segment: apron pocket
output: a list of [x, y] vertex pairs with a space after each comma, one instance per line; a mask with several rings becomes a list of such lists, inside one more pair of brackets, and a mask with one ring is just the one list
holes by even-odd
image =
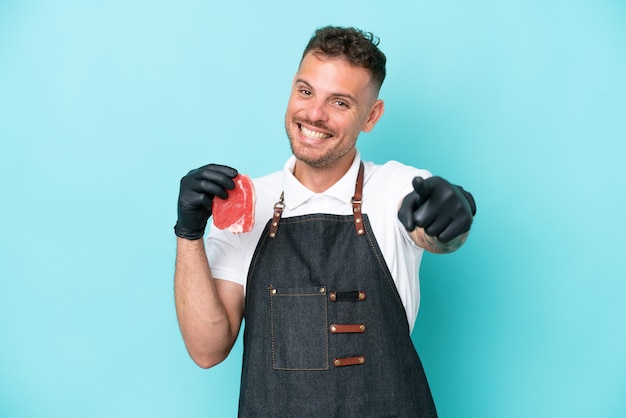
[[273, 368], [281, 370], [328, 370], [328, 337], [326, 288], [322, 286], [310, 287], [270, 289], [270, 301], [272, 336], [272, 354]]

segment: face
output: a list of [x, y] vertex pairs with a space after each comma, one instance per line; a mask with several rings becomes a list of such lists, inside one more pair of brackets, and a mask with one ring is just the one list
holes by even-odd
[[371, 76], [366, 69], [353, 66], [343, 59], [333, 58], [308, 53], [304, 58], [294, 79], [286, 113], [285, 124], [293, 153], [297, 159], [314, 168], [334, 168], [338, 166], [349, 166], [354, 159], [356, 140], [361, 131], [369, 132], [382, 115], [384, 108], [383, 102], [377, 99], [377, 90], [371, 83]]

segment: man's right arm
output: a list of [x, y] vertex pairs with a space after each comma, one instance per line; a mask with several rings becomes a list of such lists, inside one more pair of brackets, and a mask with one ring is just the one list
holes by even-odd
[[244, 299], [242, 286], [233, 282], [212, 278], [202, 239], [190, 240], [178, 237], [177, 242], [177, 248], [175, 278], [175, 298], [178, 321], [186, 347], [191, 357], [200, 367], [207, 368], [214, 366], [225, 359], [237, 339], [243, 316]]

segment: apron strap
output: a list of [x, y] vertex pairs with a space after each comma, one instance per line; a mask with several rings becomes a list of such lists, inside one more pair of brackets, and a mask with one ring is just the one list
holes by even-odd
[[352, 204], [353, 208], [355, 229], [357, 235], [361, 236], [365, 233], [363, 225], [362, 210], [361, 211], [362, 199], [363, 182], [364, 174], [364, 166], [362, 161], [360, 165], [355, 188], [355, 193], [352, 199]]
[[274, 212], [269, 231], [269, 237], [272, 238], [276, 237], [277, 231], [280, 221], [284, 207], [284, 190], [280, 196], [279, 200], [274, 206]]

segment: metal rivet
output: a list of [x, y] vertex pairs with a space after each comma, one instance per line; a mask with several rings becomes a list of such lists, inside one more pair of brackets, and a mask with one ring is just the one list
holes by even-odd
[[320, 289], [320, 293], [325, 293], [325, 288], [323, 287], [321, 288]]
[[363, 229], [359, 229], [358, 232], [359, 235], [361, 235], [365, 232], [364, 231]]
[[278, 223], [274, 221], [272, 224], [273, 227], [274, 225], [274, 227], [278, 225]]
[[359, 300], [364, 300], [365, 298], [365, 293], [363, 292], [359, 292]]
[[365, 325], [360, 325], [359, 329], [362, 331], [365, 331], [365, 327], [366, 329]]
[[356, 207], [353, 209], [355, 213], [360, 211], [360, 208]]
[[337, 326], [331, 326], [331, 332], [335, 332], [337, 328], [335, 327]]
[[363, 357], [359, 357], [358, 362], [362, 364], [365, 361]]
[[280, 217], [281, 214], [279, 212], [275, 212], [274, 216], [276, 217]]
[[270, 236], [272, 238], [273, 238], [277, 235], [274, 233], [270, 233], [269, 237]]
[[356, 218], [355, 222], [358, 223], [362, 222], [361, 221], [361, 219], [360, 218]]
[[334, 359], [334, 364], [335, 366], [339, 366], [341, 365], [341, 361], [337, 359], [335, 361]]
[[276, 294], [277, 290], [276, 289], [272, 289], [270, 290], [271, 294]]

